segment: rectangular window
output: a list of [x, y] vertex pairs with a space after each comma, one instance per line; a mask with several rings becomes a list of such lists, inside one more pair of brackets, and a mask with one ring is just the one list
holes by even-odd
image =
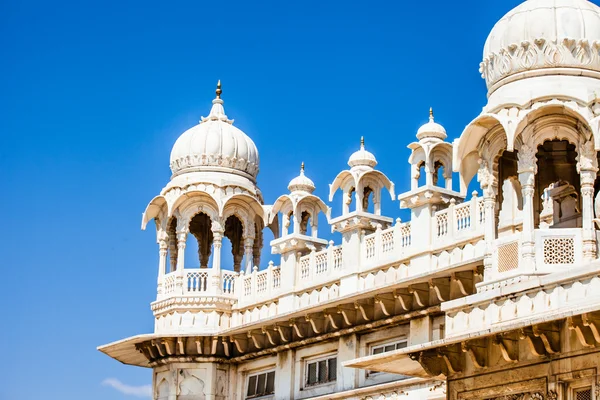
[[591, 387], [589, 387], [585, 388], [575, 389], [573, 393], [573, 400], [593, 400]]
[[265, 372], [249, 376], [248, 378], [247, 399], [254, 398], [274, 394], [275, 371], [271, 371], [269, 372]]
[[337, 357], [327, 357], [322, 359], [307, 361], [306, 364], [306, 386], [311, 386], [335, 381], [337, 374]]
[[407, 347], [407, 343], [406, 339], [401, 341], [394, 342], [392, 343], [388, 343], [371, 347], [371, 354], [374, 355], [392, 351], [400, 349]]
[[[373, 346], [371, 348], [371, 355], [375, 355], [400, 349], [407, 347], [407, 343], [406, 339], [401, 341], [394, 342]], [[374, 371], [368, 371], [367, 375], [374, 375], [380, 372]]]

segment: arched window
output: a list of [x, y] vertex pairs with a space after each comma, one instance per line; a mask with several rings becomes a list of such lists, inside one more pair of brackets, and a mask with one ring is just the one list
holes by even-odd
[[425, 166], [425, 161], [421, 161], [417, 166], [417, 170], [418, 170], [416, 178], [417, 178], [418, 184], [419, 187], [427, 185], [426, 184], [427, 180]]
[[225, 231], [224, 235], [230, 242], [231, 247], [231, 251], [233, 258], [233, 271], [239, 272], [241, 269], [242, 262], [244, 254], [243, 237], [243, 226], [241, 222], [237, 216], [232, 215], [227, 218], [225, 225]]
[[[186, 249], [196, 249], [197, 253], [196, 259], [198, 260], [198, 267], [203, 268], [207, 268], [209, 265], [209, 260], [212, 250], [213, 236], [211, 228], [211, 219], [206, 213], [197, 213], [191, 220], [189, 226], [190, 235], [188, 237], [186, 245]], [[191, 260], [194, 258], [188, 258], [186, 253], [186, 259]]]
[[363, 188], [363, 190], [362, 207], [364, 212], [368, 212], [372, 213], [374, 212], [373, 201], [374, 192], [373, 191], [369, 186], [367, 186]]
[[445, 187], [445, 167], [442, 162], [436, 160], [434, 164], [433, 185], [441, 187]]
[[303, 235], [310, 235], [309, 231], [308, 233], [308, 229], [310, 226], [311, 215], [308, 211], [304, 211], [301, 213], [300, 226], [300, 231], [299, 233]]

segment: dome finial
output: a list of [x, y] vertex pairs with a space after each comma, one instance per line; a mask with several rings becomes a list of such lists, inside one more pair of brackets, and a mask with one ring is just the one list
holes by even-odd
[[222, 93], [221, 86], [221, 82], [222, 81], [218, 80], [216, 92], [216, 98], [219, 99], [220, 99], [221, 93]]
[[303, 161], [301, 164], [301, 170], [300, 172], [303, 176], [305, 168], [305, 164]]
[[364, 143], [365, 145], [364, 140], [364, 136], [361, 136], [361, 142], [360, 140], [361, 149], [364, 149]]
[[434, 119], [433, 109], [431, 106], [429, 112], [429, 117], [430, 121], [433, 121]]

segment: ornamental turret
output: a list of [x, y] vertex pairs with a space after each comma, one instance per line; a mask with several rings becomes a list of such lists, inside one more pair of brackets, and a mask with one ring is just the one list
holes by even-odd
[[381, 208], [381, 197], [385, 188], [394, 200], [394, 185], [385, 174], [375, 169], [378, 163], [374, 155], [365, 148], [364, 138], [361, 138], [360, 148], [349, 157], [348, 164], [351, 169], [340, 172], [330, 186], [329, 201], [333, 201], [333, 197], [338, 189], [342, 191], [342, 215], [332, 220], [332, 229], [343, 233], [347, 230], [359, 229], [372, 232], [380, 225], [387, 228], [392, 222], [392, 218], [382, 217]]
[[411, 143], [408, 147], [412, 152], [409, 160], [411, 175], [411, 190], [398, 196], [401, 208], [411, 208], [411, 228], [413, 232], [419, 232], [420, 241], [413, 243], [427, 248], [432, 243], [433, 237], [437, 234], [435, 224], [430, 223], [436, 211], [445, 209], [451, 204], [462, 201], [464, 197], [452, 189], [452, 144], [445, 141], [447, 134], [445, 128], [434, 120], [433, 110], [430, 109], [428, 122], [420, 127], [416, 135], [418, 142]]
[[[202, 117], [199, 123], [182, 134], [175, 143], [171, 152], [170, 164], [173, 175], [164, 189], [151, 201], [143, 215], [142, 228], [153, 218], [156, 223], [159, 259], [157, 299], [152, 305], [156, 320], [155, 332], [195, 330], [214, 331], [227, 327], [227, 318], [233, 299], [233, 280], [242, 269], [248, 272], [260, 265], [263, 232], [267, 216], [256, 180], [259, 168], [259, 154], [254, 142], [229, 119], [225, 113], [220, 81], [208, 117]], [[186, 247], [197, 244], [197, 257], [186, 257]], [[222, 254], [223, 241], [229, 241], [232, 254]], [[201, 296], [210, 296], [210, 301]]]

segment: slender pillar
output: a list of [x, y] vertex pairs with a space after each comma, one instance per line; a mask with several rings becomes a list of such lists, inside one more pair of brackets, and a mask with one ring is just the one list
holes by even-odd
[[246, 274], [252, 273], [253, 269], [253, 250], [254, 238], [247, 238], [245, 239], [244, 240], [244, 254], [246, 262]]
[[589, 141], [581, 145], [579, 151], [579, 160], [577, 166], [578, 171], [580, 175], [581, 193], [583, 252], [583, 259], [588, 262], [597, 258], [597, 251], [596, 234], [594, 224], [594, 209], [593, 207], [594, 185], [598, 170], [597, 154], [595, 150], [593, 140]]
[[526, 271], [535, 271], [535, 244], [534, 209], [533, 204], [534, 200], [535, 178], [537, 171], [537, 160], [533, 146], [523, 145], [518, 152], [518, 168], [519, 180], [522, 186], [523, 208], [523, 226], [521, 248], [522, 262], [523, 264], [522, 269]]
[[183, 294], [184, 284], [184, 275], [185, 255], [186, 241], [188, 233], [187, 231], [177, 231], [177, 245], [178, 251], [177, 264], [176, 287], [177, 293]]
[[168, 251], [168, 243], [167, 236], [164, 232], [160, 232], [158, 241], [159, 247], [159, 263], [157, 283], [157, 295], [161, 295], [163, 292], [163, 283], [164, 277], [166, 270], [167, 257]]
[[483, 194], [483, 199], [485, 219], [484, 224], [484, 236], [486, 247], [484, 257], [484, 280], [490, 281], [495, 275], [495, 271], [493, 271], [493, 260], [494, 242], [496, 238], [496, 229], [495, 212], [497, 185], [491, 168], [485, 160], [479, 160], [480, 166], [478, 173], [478, 178]]
[[213, 247], [212, 280], [212, 284], [216, 291], [220, 293], [222, 289], [221, 274], [221, 254], [223, 234], [224, 233], [223, 228], [221, 224], [217, 222], [213, 222], [211, 228], [213, 236]]

